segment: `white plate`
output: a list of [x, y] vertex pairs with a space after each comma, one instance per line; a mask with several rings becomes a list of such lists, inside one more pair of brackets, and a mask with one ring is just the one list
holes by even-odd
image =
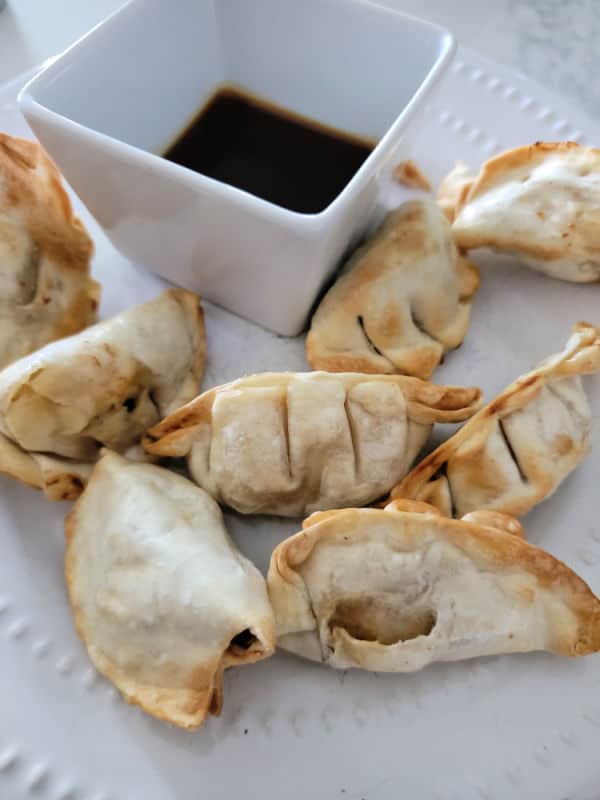
[[[110, 685], [94, 672], [74, 632], [62, 582], [63, 518], [68, 506], [47, 504], [39, 493], [2, 478], [0, 520], [0, 799], [5, 800], [197, 800], [246, 796], [272, 800], [322, 800], [470, 799], [593, 800], [600, 785], [600, 657], [575, 661], [544, 655], [511, 656], [436, 666], [412, 677], [338, 672], [284, 655], [226, 675], [224, 714], [192, 735], [158, 722], [122, 702]], [[539, 139], [569, 138], [600, 143], [594, 124], [531, 82], [462, 50], [428, 113], [428, 125], [413, 156], [435, 181], [460, 157], [476, 165], [498, 149]], [[508, 262], [488, 259], [466, 342], [435, 375], [438, 381], [482, 385], [488, 398], [543, 356], [561, 348], [575, 320], [600, 321], [599, 287], [563, 284]], [[600, 470], [600, 436], [596, 427], [594, 453], [552, 499], [527, 516], [529, 538], [565, 560], [600, 593], [600, 522], [595, 508]], [[302, 341], [279, 338], [210, 305], [206, 308], [209, 348], [205, 387], [262, 369], [306, 369]], [[97, 243], [94, 271], [103, 284], [102, 313], [105, 317], [157, 294], [162, 282], [118, 256], [83, 209], [82, 213]], [[275, 543], [298, 527], [291, 522], [227, 516], [240, 548], [263, 568]], [[14, 102], [20, 81], [7, 87], [0, 97], [0, 129], [28, 135]], [[587, 381], [592, 407], [600, 410], [600, 379]]]

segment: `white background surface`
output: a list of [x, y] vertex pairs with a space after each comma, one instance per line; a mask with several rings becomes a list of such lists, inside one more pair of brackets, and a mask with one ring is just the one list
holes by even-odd
[[[600, 0], [416, 0], [379, 0], [380, 4], [394, 7], [441, 24], [451, 30], [461, 44], [520, 71], [550, 88], [561, 91], [571, 102], [584, 108], [596, 118], [600, 117], [600, 70], [598, 66], [598, 43], [600, 39]], [[8, 0], [7, 9], [0, 13], [0, 82], [56, 54], [106, 15], [122, 5], [123, 0]], [[178, 0], [168, 0], [175, 10]]]
[[[224, 715], [193, 735], [157, 722], [121, 702], [107, 682], [96, 676], [74, 632], [62, 584], [62, 520], [67, 506], [49, 504], [38, 494], [5, 478], [0, 479], [0, 666], [4, 694], [0, 703], [0, 800], [228, 800], [240, 796], [302, 800], [597, 800], [600, 794], [600, 657], [572, 661], [545, 655], [502, 657], [434, 667], [414, 676], [388, 676], [330, 670], [283, 655], [226, 676]], [[566, 285], [513, 264], [484, 259], [482, 284], [465, 344], [434, 376], [439, 381], [482, 385], [487, 399], [542, 357], [562, 347], [573, 321], [586, 318], [598, 323], [598, 287]], [[448, 76], [414, 156], [435, 182], [458, 156], [476, 165], [499, 149], [538, 138], [564, 136], [597, 142], [595, 125], [561, 101], [503, 69], [463, 52]], [[600, 528], [596, 511], [600, 457], [600, 378], [586, 381], [596, 421], [593, 454], [558, 493], [524, 520], [530, 539], [564, 559], [600, 592]], [[209, 351], [204, 387], [236, 377], [243, 370], [306, 368], [302, 340], [280, 340], [209, 305], [206, 309]], [[155, 295], [161, 282], [117, 256], [89, 217], [79, 208], [98, 246], [93, 272], [103, 283], [102, 316]], [[264, 568], [270, 549], [294, 524], [228, 515], [228, 522], [241, 548]], [[45, 55], [42, 32], [61, 4], [21, 0], [18, 19], [32, 19], [29, 56], [35, 63]], [[25, 134], [11, 94], [0, 96], [0, 129]], [[5, 57], [4, 40], [0, 39], [0, 61]], [[89, 6], [81, 0], [62, 7]]]

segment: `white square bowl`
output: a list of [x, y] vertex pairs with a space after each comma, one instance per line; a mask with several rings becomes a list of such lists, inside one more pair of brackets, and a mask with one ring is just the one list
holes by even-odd
[[[431, 24], [357, 0], [177, 0], [132, 0], [65, 52], [23, 89], [19, 101], [29, 124], [115, 246], [127, 256], [177, 284], [196, 291], [228, 309], [283, 335], [295, 335], [301, 330], [321, 287], [353, 241], [366, 229], [376, 209], [379, 180], [405, 154], [418, 130], [418, 110], [451, 57], [455, 42], [449, 33]], [[263, 98], [331, 126], [378, 141], [376, 148], [333, 202], [317, 215], [293, 212], [159, 157], [161, 153], [212, 95], [223, 84], [233, 84]]]

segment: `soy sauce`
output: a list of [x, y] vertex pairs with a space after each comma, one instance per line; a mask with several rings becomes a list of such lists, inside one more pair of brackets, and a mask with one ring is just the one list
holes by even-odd
[[239, 188], [287, 209], [304, 213], [318, 213], [329, 205], [353, 177], [375, 146], [375, 142], [329, 127], [231, 87], [224, 87], [217, 92], [163, 154], [165, 158], [207, 176]]

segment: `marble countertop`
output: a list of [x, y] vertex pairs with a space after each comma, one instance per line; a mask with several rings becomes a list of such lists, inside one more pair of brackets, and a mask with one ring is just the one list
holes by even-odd
[[[596, 118], [600, 118], [600, 70], [598, 64], [597, 47], [600, 40], [600, 0], [496, 0], [492, 3], [471, 0], [377, 0], [382, 4], [437, 22], [452, 30], [461, 44], [516, 69], [561, 94]], [[7, 7], [0, 14], [0, 83], [63, 50], [71, 42], [122, 4], [123, 0], [8, 0]]]

